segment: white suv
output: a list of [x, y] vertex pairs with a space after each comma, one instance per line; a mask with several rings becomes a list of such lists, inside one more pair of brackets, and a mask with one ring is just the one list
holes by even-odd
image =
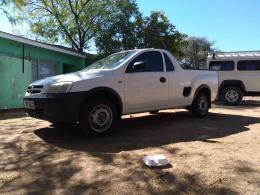
[[260, 96], [260, 52], [219, 52], [217, 53], [212, 53], [208, 55], [207, 65], [210, 70], [217, 71], [219, 78], [219, 97], [225, 104], [232, 105], [236, 105], [241, 103], [243, 96]]
[[79, 123], [80, 129], [87, 135], [97, 135], [109, 132], [117, 119], [126, 114], [134, 113], [147, 112], [156, 113], [160, 110], [181, 107], [190, 110], [196, 116], [206, 116], [212, 102], [216, 99], [218, 87], [218, 78], [216, 72], [212, 71], [184, 70], [172, 55], [168, 51], [157, 49], [135, 49], [137, 50], [125, 51], [111, 55], [97, 62], [78, 72], [46, 78], [35, 82], [29, 86], [25, 95], [24, 102], [25, 110], [28, 115], [55, 123]]

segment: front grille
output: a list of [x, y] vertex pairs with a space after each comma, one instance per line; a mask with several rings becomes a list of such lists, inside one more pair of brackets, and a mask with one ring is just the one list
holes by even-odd
[[40, 93], [43, 87], [43, 85], [32, 85], [27, 88], [27, 92], [32, 94], [39, 93]]
[[44, 115], [44, 110], [42, 109], [26, 109], [26, 111], [25, 111], [29, 116], [38, 118], [42, 118]]

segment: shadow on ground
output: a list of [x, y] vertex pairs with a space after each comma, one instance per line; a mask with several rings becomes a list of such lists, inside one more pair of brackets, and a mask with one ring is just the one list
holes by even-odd
[[[221, 184], [221, 180], [218, 179], [212, 183], [206, 183], [199, 173], [186, 171], [180, 172], [167, 170], [152, 170], [145, 167], [140, 160], [140, 156], [133, 153], [127, 153], [121, 152], [152, 147], [159, 147], [168, 144], [182, 142], [200, 141], [214, 144], [219, 141], [214, 139], [223, 137], [249, 130], [248, 126], [260, 122], [260, 118], [245, 116], [231, 115], [212, 113], [206, 118], [195, 118], [188, 112], [181, 112], [175, 113], [163, 112], [157, 115], [148, 115], [140, 117], [130, 118], [122, 120], [111, 134], [103, 137], [84, 137], [77, 128], [56, 128], [48, 127], [34, 130], [34, 135], [29, 130], [24, 133], [19, 128], [12, 139], [7, 136], [2, 137], [0, 145], [0, 173], [6, 173], [4, 178], [0, 175], [0, 192], [7, 194], [115, 194], [125, 193], [134, 194], [136, 192], [143, 194], [238, 194], [235, 189], [227, 185]], [[238, 173], [255, 171], [246, 164], [242, 167], [240, 162], [235, 169]], [[173, 153], [179, 148], [171, 148], [169, 152]]]
[[215, 106], [220, 107], [221, 107], [234, 110], [238, 110], [249, 109], [256, 108], [260, 107], [260, 101], [256, 100], [244, 100], [238, 105], [233, 106], [225, 105], [223, 102], [219, 101], [214, 102]]
[[213, 143], [218, 142], [211, 139], [219, 138], [242, 132], [248, 130], [247, 126], [260, 122], [260, 118], [212, 113], [207, 118], [195, 118], [188, 112], [171, 113], [165, 112], [157, 115], [149, 115], [140, 117], [125, 119], [122, 120], [111, 134], [101, 137], [84, 137], [77, 128], [68, 129], [44, 128], [38, 129], [34, 131], [35, 134], [45, 141], [55, 146], [72, 150], [85, 151], [89, 153], [117, 153], [123, 151], [127, 151], [145, 148], [148, 147], [157, 147], [168, 144], [181, 142], [202, 141]]
[[[212, 113], [206, 118], [195, 118], [188, 112], [181, 112], [175, 113], [163, 112], [157, 115], [148, 115], [139, 117], [124, 119], [119, 123], [113, 133], [109, 135], [101, 137], [92, 137], [88, 138], [83, 136], [78, 129], [70, 129], [44, 128], [35, 130], [34, 133], [42, 139], [51, 145], [59, 148], [71, 150], [75, 152], [86, 152], [87, 154], [99, 159], [104, 168], [96, 173], [96, 175], [105, 175], [102, 179], [91, 182], [79, 183], [69, 188], [69, 192], [75, 192], [79, 194], [86, 192], [106, 192], [107, 189], [116, 189], [115, 185], [126, 185], [128, 189], [132, 189], [132, 192], [136, 191], [151, 194], [163, 193], [164, 194], [209, 194], [238, 194], [235, 189], [221, 184], [221, 178], [210, 184], [206, 184], [200, 176], [196, 174], [184, 173], [173, 173], [166, 170], [149, 170], [143, 166], [131, 168], [131, 164], [118, 164], [116, 154], [123, 151], [128, 151], [153, 147], [159, 147], [168, 144], [182, 142], [200, 141], [214, 144], [218, 142], [216, 139], [250, 130], [247, 126], [260, 122], [260, 118], [243, 116]], [[134, 162], [138, 161], [134, 155], [125, 155], [125, 162]], [[110, 166], [115, 170], [122, 170], [128, 167], [128, 169], [123, 176], [121, 171], [117, 173], [108, 168]], [[137, 182], [144, 182], [146, 186], [139, 186]], [[169, 152], [174, 154], [174, 150]], [[156, 189], [156, 185], [161, 187]]]
[[26, 115], [23, 109], [19, 109], [7, 110], [1, 110], [0, 108], [0, 121], [3, 120], [12, 119], [16, 119], [21, 118], [26, 116]]

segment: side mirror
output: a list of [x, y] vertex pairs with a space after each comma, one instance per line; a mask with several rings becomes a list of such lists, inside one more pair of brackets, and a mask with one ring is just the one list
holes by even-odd
[[143, 61], [137, 61], [139, 62], [135, 62], [133, 66], [133, 69], [136, 70], [144, 69], [146, 65], [147, 64]]

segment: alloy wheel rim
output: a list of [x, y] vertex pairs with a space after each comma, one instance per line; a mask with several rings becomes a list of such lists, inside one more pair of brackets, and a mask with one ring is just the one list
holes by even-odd
[[237, 101], [239, 97], [238, 93], [236, 92], [238, 91], [233, 90], [229, 90], [229, 92], [228, 90], [225, 96], [225, 97], [228, 102], [232, 102], [232, 103]]

